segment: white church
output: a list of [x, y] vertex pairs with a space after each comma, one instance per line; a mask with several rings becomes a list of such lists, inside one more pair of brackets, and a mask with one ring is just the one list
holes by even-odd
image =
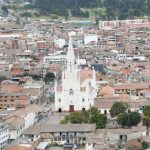
[[94, 105], [94, 98], [95, 98], [97, 94], [96, 89], [96, 74], [94, 69], [88, 68], [81, 69], [80, 65], [76, 64], [77, 60], [75, 57], [71, 37], [69, 40], [69, 43], [67, 55], [67, 64], [63, 70], [62, 74], [62, 78], [61, 83], [55, 82], [55, 111], [60, 112], [72, 112], [76, 111], [87, 110], [92, 106]]

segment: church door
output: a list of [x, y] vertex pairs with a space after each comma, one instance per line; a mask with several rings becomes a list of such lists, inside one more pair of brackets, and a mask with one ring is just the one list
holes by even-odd
[[74, 112], [74, 105], [70, 105], [69, 110], [69, 112]]
[[60, 109], [59, 107], [58, 112], [61, 113], [62, 111], [61, 107]]

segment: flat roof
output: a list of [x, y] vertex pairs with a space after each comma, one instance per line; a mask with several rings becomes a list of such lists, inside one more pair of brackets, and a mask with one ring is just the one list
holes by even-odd
[[36, 148], [41, 150], [45, 150], [45, 149], [49, 144], [49, 142], [40, 142], [38, 146]]

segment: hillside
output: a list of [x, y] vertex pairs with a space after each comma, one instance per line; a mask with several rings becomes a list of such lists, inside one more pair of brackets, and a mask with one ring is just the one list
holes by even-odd
[[146, 17], [144, 16], [150, 17], [150, 0], [28, 0], [28, 2], [23, 0], [16, 0], [12, 3], [8, 3], [8, 2], [3, 6], [2, 7], [3, 13], [6, 15], [8, 12], [7, 8], [8, 9], [13, 9], [19, 13], [20, 13], [22, 17], [32, 17], [32, 18], [41, 16], [46, 17], [50, 17], [55, 19], [59, 17], [62, 17], [66, 19], [71, 19], [75, 17], [80, 18], [84, 18], [92, 20], [94, 19], [98, 20], [99, 19], [103, 20], [122, 19], [132, 19], [142, 17]]
[[115, 18], [121, 19], [125, 19], [130, 18], [132, 19], [136, 17], [147, 16], [149, 16], [150, 14], [150, 1], [148, 0], [91, 0], [61, 0], [61, 3], [60, 0], [35, 0], [35, 3], [33, 4], [34, 8], [38, 9], [39, 10], [41, 14], [46, 15], [51, 14], [49, 13], [55, 14], [60, 16], [64, 16], [68, 17], [69, 15], [69, 11], [67, 10], [70, 10], [72, 16], [79, 17], [89, 17], [89, 11], [83, 11], [85, 10], [80, 8], [102, 8], [106, 10], [105, 14], [100, 11], [97, 11], [97, 10], [94, 12], [97, 17], [104, 19], [117, 19]]

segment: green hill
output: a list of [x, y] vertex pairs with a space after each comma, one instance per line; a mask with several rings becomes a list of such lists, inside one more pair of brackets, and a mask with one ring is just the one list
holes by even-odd
[[[34, 0], [34, 2], [33, 7], [40, 11], [40, 14], [43, 15], [55, 14], [61, 16], [65, 16], [66, 18], [71, 15], [71, 16], [76, 17], [83, 17], [88, 18], [90, 15], [90, 10], [93, 9], [91, 10], [95, 9], [94, 13], [96, 14], [94, 15], [102, 19], [109, 19], [109, 20], [118, 18], [119, 19], [132, 19], [137, 17], [150, 16], [150, 0]], [[100, 10], [106, 10], [105, 13], [102, 11]]]

